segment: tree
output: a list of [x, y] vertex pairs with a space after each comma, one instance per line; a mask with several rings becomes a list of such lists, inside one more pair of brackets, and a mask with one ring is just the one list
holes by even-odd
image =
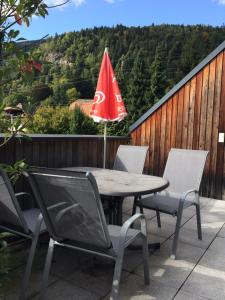
[[135, 122], [137, 119], [139, 117], [146, 111], [148, 103], [148, 100], [146, 96], [146, 87], [150, 85], [150, 76], [147, 67], [145, 63], [144, 56], [141, 50], [140, 50], [137, 55], [135, 60], [134, 63], [128, 88], [127, 99], [128, 97], [128, 117], [130, 121], [131, 122]]
[[43, 105], [38, 108], [33, 116], [32, 121], [28, 126], [28, 132], [32, 133], [51, 134], [66, 134], [70, 133], [70, 127], [71, 113], [67, 107], [61, 107], [59, 106], [55, 107], [49, 106], [45, 106]]
[[[43, 17], [48, 14], [47, 6], [42, 0], [21, 0], [17, 1], [9, 0], [5, 0], [0, 2], [0, 96], [2, 100], [6, 91], [7, 93], [7, 84], [13, 80], [21, 77], [25, 80], [29, 79], [36, 71], [40, 71], [40, 64], [30, 57], [28, 53], [24, 52], [22, 47], [17, 43], [23, 39], [19, 36], [21, 32], [12, 28], [22, 25], [23, 21], [28, 27], [32, 18], [35, 15]], [[5, 145], [18, 131], [23, 132], [23, 126], [20, 122], [16, 122], [13, 127], [14, 131], [4, 142], [1, 146]], [[4, 103], [1, 103], [0, 108], [0, 117], [4, 117]]]
[[156, 50], [155, 58], [151, 66], [151, 75], [150, 88], [151, 90], [153, 103], [158, 101], [165, 93], [165, 89], [167, 85], [166, 75], [166, 71], [165, 60], [163, 57], [163, 46], [159, 45]]
[[98, 129], [97, 126], [92, 119], [86, 116], [79, 107], [76, 107], [73, 112], [70, 125], [70, 132], [73, 134], [96, 134], [98, 133]]
[[68, 103], [70, 103], [78, 99], [79, 97], [79, 93], [75, 87], [74, 87], [72, 88], [71, 88], [66, 91], [66, 95], [67, 97]]

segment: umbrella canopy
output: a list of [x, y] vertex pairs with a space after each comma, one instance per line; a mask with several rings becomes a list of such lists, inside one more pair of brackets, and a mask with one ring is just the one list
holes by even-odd
[[111, 63], [107, 48], [106, 48], [104, 52], [103, 58], [100, 70], [99, 75], [97, 86], [90, 115], [94, 120], [96, 122], [104, 122], [104, 145], [103, 162], [103, 166], [105, 169], [106, 153], [106, 130], [108, 121], [121, 121], [127, 114], [121, 94]]
[[104, 53], [99, 75], [96, 91], [90, 115], [94, 120], [96, 122], [119, 121], [121, 121], [127, 114], [118, 85], [111, 63], [108, 52], [107, 47]]

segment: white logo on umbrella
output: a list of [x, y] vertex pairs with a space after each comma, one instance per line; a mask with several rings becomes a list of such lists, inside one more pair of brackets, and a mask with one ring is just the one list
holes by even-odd
[[95, 104], [99, 104], [103, 102], [105, 99], [105, 94], [101, 91], [96, 91], [93, 103]]
[[116, 100], [116, 101], [120, 103], [121, 101], [122, 103], [122, 99], [121, 94], [117, 94], [116, 96], [115, 94]]

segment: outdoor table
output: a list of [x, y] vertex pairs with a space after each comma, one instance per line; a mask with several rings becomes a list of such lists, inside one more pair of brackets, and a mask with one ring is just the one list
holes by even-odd
[[159, 177], [141, 174], [138, 174], [126, 172], [107, 169], [88, 167], [69, 167], [63, 169], [74, 171], [79, 171], [83, 172], [90, 171], [94, 176], [96, 180], [98, 186], [99, 192], [101, 196], [110, 196], [112, 200], [111, 202], [113, 215], [113, 224], [122, 225], [122, 207], [124, 198], [129, 196], [140, 197], [143, 195], [151, 194], [162, 190], [168, 187], [169, 183], [166, 179]]

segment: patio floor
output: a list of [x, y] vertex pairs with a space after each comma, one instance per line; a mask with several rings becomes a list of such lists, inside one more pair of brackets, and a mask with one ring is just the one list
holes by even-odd
[[[149, 256], [150, 264], [150, 275], [151, 279], [150, 286], [144, 286], [141, 251], [127, 250], [125, 260], [120, 295], [120, 299], [135, 299], [186, 300], [225, 299], [225, 201], [201, 198], [202, 211], [202, 218], [203, 240], [199, 241], [197, 237], [196, 221], [194, 208], [189, 208], [184, 211], [183, 222], [180, 237], [177, 260], [170, 259], [171, 244], [175, 223], [175, 218], [161, 214], [162, 224], [162, 229], [157, 228], [156, 223], [155, 213], [146, 210], [145, 213], [148, 218], [149, 242], [159, 241], [162, 249]], [[66, 249], [56, 248], [48, 289], [48, 299], [58, 300], [63, 299], [94, 299], [109, 299], [113, 270], [113, 263], [105, 259], [94, 257]], [[18, 299], [18, 292], [29, 248], [24, 249], [24, 244], [11, 247], [9, 257], [5, 263], [10, 269], [6, 276], [0, 276], [0, 300]], [[35, 259], [30, 284], [29, 299], [39, 299], [39, 287], [47, 246], [46, 241], [41, 241]], [[130, 209], [130, 201], [125, 199], [124, 220], [129, 217]]]

